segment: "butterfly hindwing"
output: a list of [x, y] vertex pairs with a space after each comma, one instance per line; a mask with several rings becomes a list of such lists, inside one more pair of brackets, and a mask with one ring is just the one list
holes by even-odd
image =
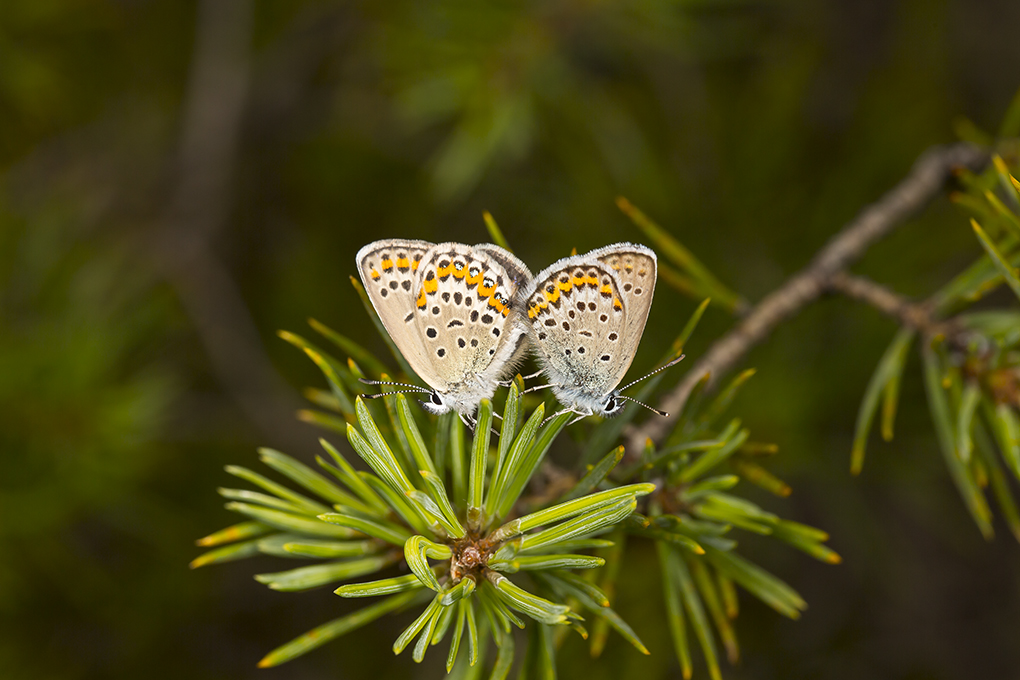
[[425, 346], [428, 357], [444, 385], [436, 385], [437, 389], [448, 390], [458, 385], [493, 382], [501, 377], [507, 361], [516, 349], [521, 333], [513, 315], [512, 302], [517, 289], [505, 267], [488, 252], [461, 244], [447, 243], [436, 246], [423, 260], [419, 274], [420, 284], [415, 302], [416, 326]]
[[497, 245], [485, 243], [474, 246], [475, 251], [481, 251], [493, 257], [505, 270], [510, 280], [511, 285], [515, 293], [531, 283], [533, 276], [531, 272], [524, 262], [508, 251]]
[[618, 383], [631, 360], [621, 352], [627, 316], [620, 295], [619, 283], [608, 266], [586, 256], [575, 256], [558, 262], [538, 275], [533, 291], [526, 301], [525, 311], [531, 326], [531, 337], [539, 351], [539, 357], [546, 369], [549, 383], [568, 385], [595, 395], [607, 393]]

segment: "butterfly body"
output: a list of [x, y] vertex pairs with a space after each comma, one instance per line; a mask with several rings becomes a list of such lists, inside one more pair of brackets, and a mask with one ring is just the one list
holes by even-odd
[[492, 397], [501, 379], [514, 368], [515, 362], [523, 356], [522, 343], [526, 330], [514, 305], [518, 289], [531, 283], [531, 273], [522, 262], [506, 250], [490, 244], [472, 246], [456, 243], [433, 244], [425, 241], [390, 239], [367, 244], [355, 257], [367, 293], [386, 330], [413, 370], [431, 388], [424, 407], [435, 414], [454, 410], [470, 420], [480, 400]]
[[585, 416], [595, 414], [611, 417], [623, 409], [625, 399], [616, 388], [629, 368], [644, 328], [654, 291], [657, 261], [654, 252], [644, 246], [621, 243], [559, 260], [538, 274], [521, 293], [523, 318], [527, 324], [530, 337], [551, 389], [559, 401], [569, 410]]

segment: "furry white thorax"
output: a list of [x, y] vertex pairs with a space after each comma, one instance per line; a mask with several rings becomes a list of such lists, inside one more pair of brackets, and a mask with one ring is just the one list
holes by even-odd
[[569, 411], [585, 416], [596, 415], [611, 417], [618, 415], [622, 410], [625, 404], [624, 400], [620, 398], [619, 391], [615, 390], [607, 396], [595, 396], [581, 387], [553, 384], [550, 388], [559, 402], [567, 407]]
[[[511, 331], [511, 340], [503, 345], [494, 360], [484, 371], [464, 380], [459, 389], [442, 392], [432, 389], [427, 400], [421, 400], [422, 406], [429, 412], [439, 416], [454, 410], [467, 422], [474, 424], [474, 415], [481, 400], [492, 398], [505, 375], [512, 375], [527, 354], [526, 331], [516, 319]], [[501, 361], [503, 354], [510, 354], [506, 361]]]

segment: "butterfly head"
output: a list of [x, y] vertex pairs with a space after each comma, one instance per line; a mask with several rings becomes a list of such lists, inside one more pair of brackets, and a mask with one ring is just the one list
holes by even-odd
[[457, 412], [465, 423], [472, 424], [474, 420], [474, 415], [479, 402], [483, 398], [491, 398], [491, 392], [487, 395], [471, 389], [445, 392], [437, 390], [431, 390], [420, 402], [425, 410], [436, 415], [442, 415], [451, 411]]
[[434, 390], [429, 393], [427, 398], [420, 401], [424, 409], [436, 415], [441, 415], [446, 413], [454, 408], [452, 401], [448, 396], [443, 394], [436, 390]]
[[623, 409], [625, 405], [625, 400], [620, 395], [618, 391], [614, 391], [607, 397], [599, 403], [597, 413], [605, 417], [612, 417], [618, 415]]
[[633, 398], [622, 394], [620, 389], [613, 390], [608, 396], [596, 398], [577, 389], [567, 390], [553, 388], [562, 404], [571, 404], [571, 410], [589, 415], [599, 415], [605, 417], [613, 417], [619, 415], [623, 410], [628, 402], [633, 402], [661, 416], [666, 416], [668, 414]]

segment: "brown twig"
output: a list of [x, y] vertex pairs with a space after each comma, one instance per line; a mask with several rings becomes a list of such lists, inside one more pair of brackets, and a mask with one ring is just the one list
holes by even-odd
[[667, 417], [650, 419], [628, 435], [628, 455], [642, 450], [647, 438], [658, 442], [670, 429], [696, 384], [708, 373], [712, 384], [732, 369], [747, 351], [764, 340], [778, 324], [789, 318], [830, 289], [833, 278], [859, 259], [869, 247], [920, 210], [941, 191], [956, 170], [963, 167], [977, 169], [988, 163], [988, 152], [969, 144], [960, 143], [931, 148], [918, 158], [908, 175], [875, 203], [867, 207], [820, 250], [810, 264], [758, 303], [736, 327], [713, 344], [684, 377], [678, 385], [661, 400], [661, 406], [671, 414]]
[[934, 297], [921, 302], [914, 302], [883, 286], [863, 277], [841, 272], [830, 278], [830, 286], [833, 291], [869, 305], [897, 321], [903, 326], [913, 329], [929, 340], [939, 335], [949, 346], [962, 348], [966, 346], [970, 334], [958, 317], [940, 318], [934, 313], [938, 302]]
[[829, 284], [831, 289], [848, 297], [868, 304], [886, 315], [899, 321], [903, 325], [914, 329], [926, 336], [932, 336], [946, 331], [947, 323], [933, 318], [931, 304], [913, 302], [889, 289], [866, 278], [852, 275], [845, 272], [839, 272], [831, 277]]

